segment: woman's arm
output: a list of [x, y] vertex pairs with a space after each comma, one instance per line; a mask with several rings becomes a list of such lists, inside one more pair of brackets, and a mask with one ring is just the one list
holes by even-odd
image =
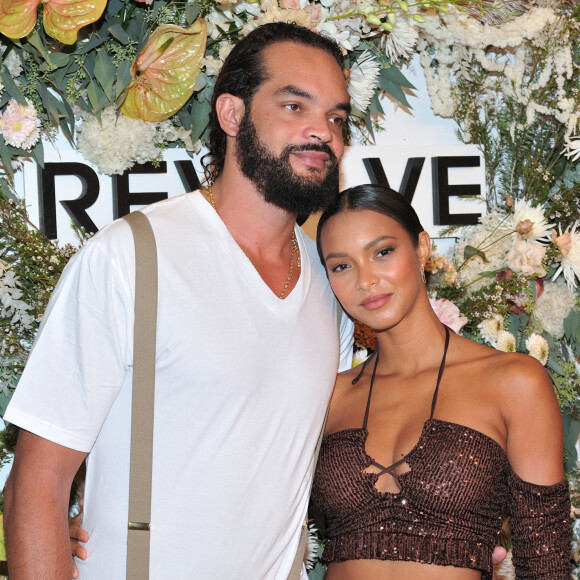
[[563, 436], [561, 414], [550, 379], [541, 365], [526, 355], [515, 355], [509, 365], [505, 386], [502, 390], [502, 409], [507, 429], [507, 453], [513, 471], [509, 476], [510, 492], [509, 505], [513, 552], [513, 560], [518, 578], [549, 578], [553, 580], [568, 579], [571, 542], [570, 503], [568, 485], [564, 478], [563, 463]]

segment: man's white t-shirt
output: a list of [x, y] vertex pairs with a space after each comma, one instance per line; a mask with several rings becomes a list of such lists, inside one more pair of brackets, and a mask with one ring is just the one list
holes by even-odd
[[[151, 548], [151, 579], [286, 580], [297, 546], [311, 480], [313, 453], [339, 364], [336, 305], [313, 243], [296, 227], [302, 262], [301, 277], [292, 292], [282, 301], [266, 285], [216, 213], [198, 191], [146, 207], [157, 241], [159, 274]], [[26, 368], [6, 415], [6, 420], [61, 445], [88, 453], [84, 526], [90, 534], [87, 561], [78, 563], [82, 580], [121, 579], [125, 577], [134, 288], [134, 246], [129, 226], [121, 219], [97, 234], [71, 261], [57, 286]], [[349, 361], [352, 324], [343, 324], [343, 362]]]

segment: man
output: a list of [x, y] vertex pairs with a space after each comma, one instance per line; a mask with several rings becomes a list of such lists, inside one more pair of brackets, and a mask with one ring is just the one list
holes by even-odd
[[[311, 480], [313, 452], [339, 364], [335, 303], [312, 244], [295, 225], [296, 216], [321, 209], [338, 190], [338, 162], [343, 152], [342, 131], [350, 110], [340, 51], [334, 43], [298, 26], [277, 23], [260, 27], [235, 47], [224, 65], [214, 91], [211, 125], [212, 186], [144, 209], [151, 222], [158, 246], [159, 274], [151, 548], [151, 579], [286, 579], [295, 555]], [[119, 220], [96, 235], [71, 262], [56, 289], [34, 349], [5, 419], [22, 428], [6, 493], [5, 519], [11, 579], [70, 579], [72, 574], [67, 519], [67, 503], [71, 480], [88, 452], [88, 465], [83, 525], [90, 534], [87, 560], [78, 562], [82, 580], [121, 579], [125, 574], [130, 419], [134, 269], [133, 241], [128, 225]], [[351, 342], [343, 340], [343, 364], [347, 361]], [[353, 330], [345, 323], [343, 337]]]

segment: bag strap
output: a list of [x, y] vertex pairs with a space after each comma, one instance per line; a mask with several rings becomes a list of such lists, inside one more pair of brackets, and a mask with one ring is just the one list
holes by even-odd
[[135, 302], [132, 397], [130, 469], [126, 580], [148, 580], [149, 574], [152, 468], [156, 341], [157, 300], [158, 296], [157, 267], [157, 255], [155, 239], [149, 220], [142, 212], [137, 211], [123, 217], [131, 226], [135, 244]]

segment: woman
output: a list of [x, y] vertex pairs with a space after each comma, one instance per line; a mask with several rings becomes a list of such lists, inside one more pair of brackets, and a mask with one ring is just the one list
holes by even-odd
[[387, 188], [366, 185], [345, 190], [320, 220], [317, 241], [319, 253], [336, 296], [348, 314], [375, 329], [379, 347], [365, 364], [337, 376], [313, 488], [313, 502], [326, 518], [327, 542], [322, 560], [329, 563], [326, 580], [394, 579], [467, 580], [491, 577], [491, 557], [506, 510], [509, 506], [514, 560], [519, 578], [569, 579], [570, 511], [568, 488], [563, 475], [561, 414], [549, 378], [541, 365], [530, 356], [514, 353], [506, 354], [458, 336], [441, 324], [429, 304], [423, 271], [430, 252], [430, 241], [411, 206], [397, 193]]

